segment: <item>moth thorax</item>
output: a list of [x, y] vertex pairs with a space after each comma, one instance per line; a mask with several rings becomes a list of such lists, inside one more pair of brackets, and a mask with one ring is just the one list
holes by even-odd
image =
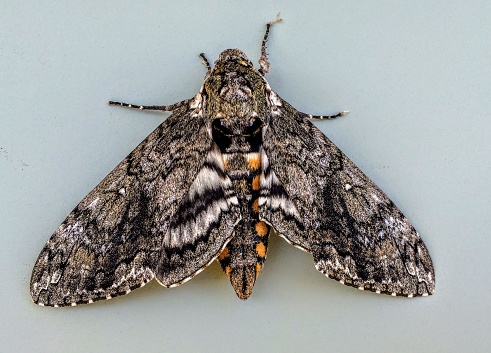
[[224, 101], [234, 103], [242, 101], [248, 101], [252, 100], [252, 91], [250, 87], [246, 83], [245, 79], [239, 76], [237, 79], [231, 80], [225, 83], [221, 88], [219, 92], [219, 95]]
[[258, 152], [262, 145], [262, 131], [264, 124], [261, 119], [254, 117], [247, 118], [237, 117], [231, 117], [229, 118], [223, 118], [215, 119], [212, 123], [212, 137], [222, 153], [245, 153]]

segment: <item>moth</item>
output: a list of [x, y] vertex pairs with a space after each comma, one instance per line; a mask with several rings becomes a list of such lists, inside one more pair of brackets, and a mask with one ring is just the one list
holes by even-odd
[[204, 54], [199, 54], [208, 68], [201, 90], [192, 98], [167, 106], [146, 106], [115, 102], [109, 104], [144, 110], [172, 111], [171, 115], [142, 142], [79, 203], [54, 233], [40, 253], [32, 273], [29, 290], [35, 304], [50, 306], [72, 306], [120, 296], [144, 285], [155, 278], [164, 287], [175, 287], [189, 280], [217, 259], [240, 299], [247, 299], [265, 262], [269, 236], [272, 230], [296, 247], [312, 254], [317, 270], [340, 283], [361, 289], [398, 296], [425, 296], [434, 293], [435, 280], [433, 264], [427, 249], [417, 232], [401, 212], [377, 186], [365, 175], [323, 134], [311, 123], [311, 119], [330, 119], [343, 116], [346, 112], [330, 116], [315, 116], [298, 111], [272, 91], [264, 76], [270, 69], [265, 48], [270, 28], [278, 19], [267, 24], [261, 49], [260, 68], [256, 69], [244, 53], [237, 49], [229, 49], [222, 52], [212, 68]]

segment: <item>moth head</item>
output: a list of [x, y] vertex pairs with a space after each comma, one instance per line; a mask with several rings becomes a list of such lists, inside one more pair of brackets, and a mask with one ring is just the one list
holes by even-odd
[[227, 49], [221, 53], [216, 61], [213, 69], [207, 78], [204, 85], [204, 89], [210, 98], [224, 103], [235, 104], [243, 102], [250, 104], [261, 89], [264, 84], [262, 77], [254, 67], [252, 63], [243, 52], [237, 49]]
[[215, 68], [218, 66], [225, 66], [223, 65], [232, 66], [237, 66], [235, 65], [241, 66], [245, 68], [254, 68], [252, 63], [247, 57], [245, 53], [238, 49], [227, 49], [222, 52], [219, 56], [215, 63]]

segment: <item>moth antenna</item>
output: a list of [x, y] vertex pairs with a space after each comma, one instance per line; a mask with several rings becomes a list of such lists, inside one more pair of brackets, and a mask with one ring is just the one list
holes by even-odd
[[261, 56], [259, 60], [260, 68], [258, 71], [264, 76], [265, 74], [269, 73], [270, 69], [270, 64], [267, 57], [266, 46], [267, 41], [268, 39], [270, 28], [273, 24], [283, 21], [281, 17], [279, 12], [275, 20], [268, 23], [267, 23], [266, 27], [266, 31], [262, 42], [261, 49]]
[[200, 53], [199, 56], [203, 61], [203, 62], [207, 68], [207, 73], [209, 73], [212, 69], [212, 68], [209, 62], [204, 53]]

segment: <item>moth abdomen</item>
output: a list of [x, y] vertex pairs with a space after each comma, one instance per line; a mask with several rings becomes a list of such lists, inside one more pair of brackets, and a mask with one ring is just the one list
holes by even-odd
[[260, 176], [262, 172], [261, 153], [249, 152], [247, 153], [226, 153], [222, 155], [226, 172], [232, 181], [235, 193], [239, 201], [242, 216], [242, 220], [236, 225], [232, 238], [218, 258], [223, 270], [227, 275], [239, 299], [247, 299], [251, 294], [257, 277], [263, 267], [266, 257], [270, 227], [259, 219], [259, 209], [258, 205], [259, 195], [261, 189]]

